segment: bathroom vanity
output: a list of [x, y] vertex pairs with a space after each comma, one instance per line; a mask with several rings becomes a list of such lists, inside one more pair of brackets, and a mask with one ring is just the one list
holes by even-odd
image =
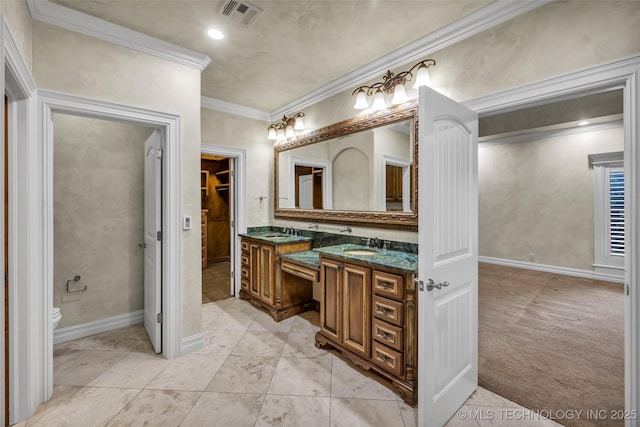
[[290, 261], [283, 263], [281, 258], [284, 254], [309, 250], [311, 246], [311, 239], [303, 236], [290, 236], [286, 234], [273, 231], [251, 232], [244, 235], [241, 242], [241, 283], [240, 298], [247, 300], [271, 315], [276, 322], [311, 309], [313, 300], [313, 289], [311, 281], [318, 277], [312, 270]]
[[322, 293], [320, 307], [320, 331], [316, 336], [316, 347], [321, 348], [333, 347], [356, 368], [376, 373], [401, 396], [407, 404], [414, 406], [417, 401], [416, 387], [417, 381], [417, 312], [416, 289], [413, 280], [417, 271], [417, 255], [396, 251], [371, 249], [357, 245], [347, 244], [315, 249], [320, 253], [320, 281]]

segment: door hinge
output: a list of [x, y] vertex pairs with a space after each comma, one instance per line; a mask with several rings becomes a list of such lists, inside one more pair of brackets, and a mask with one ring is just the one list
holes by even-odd
[[630, 293], [630, 289], [629, 284], [626, 284], [626, 295], [628, 296]]
[[234, 277], [234, 271], [231, 271], [230, 277], [233, 279]]
[[162, 149], [157, 149], [156, 154], [157, 159], [162, 159], [163, 151]]
[[157, 313], [157, 323], [163, 323], [163, 313]]
[[160, 230], [161, 231], [157, 231], [157, 241], [162, 241], [163, 235], [162, 236], [162, 231]]
[[235, 226], [235, 221], [233, 220], [231, 220], [231, 227], [234, 228]]

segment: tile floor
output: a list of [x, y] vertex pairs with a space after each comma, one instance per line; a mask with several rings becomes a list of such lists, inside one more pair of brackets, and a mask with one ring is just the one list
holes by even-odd
[[[170, 360], [154, 354], [141, 324], [61, 344], [54, 345], [54, 391], [52, 399], [40, 407], [34, 416], [16, 426], [219, 426], [230, 427], [253, 426], [355, 426], [408, 427], [417, 425], [417, 410], [407, 406], [391, 391], [351, 368], [331, 353], [314, 347], [314, 336], [318, 328], [318, 313], [310, 312], [276, 323], [267, 315], [241, 300], [228, 299], [205, 305], [202, 312], [205, 346], [200, 351]], [[507, 425], [553, 426], [551, 421], [538, 419], [525, 409], [484, 389], [478, 389], [461, 409], [460, 414], [449, 421], [448, 426], [476, 426]]]

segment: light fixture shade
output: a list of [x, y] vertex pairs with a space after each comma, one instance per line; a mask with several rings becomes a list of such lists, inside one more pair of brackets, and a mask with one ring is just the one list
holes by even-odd
[[268, 140], [277, 140], [278, 138], [275, 129], [272, 127], [270, 127], [268, 131]]
[[365, 109], [369, 108], [369, 102], [368, 104], [367, 96], [365, 92], [361, 90], [357, 94], [356, 101], [354, 105], [355, 110], [356, 109]]
[[403, 84], [399, 84], [395, 86], [394, 90], [394, 94], [392, 99], [391, 102], [396, 105], [405, 103], [408, 101], [408, 97], [406, 93], [405, 88]]
[[416, 79], [413, 88], [417, 89], [421, 86], [427, 86], [431, 87], [432, 84], [427, 66], [423, 65], [418, 68], [416, 75]]
[[285, 140], [286, 138], [284, 129], [281, 128], [277, 130], [277, 139], [280, 140]]
[[289, 126], [287, 126], [285, 130], [285, 137], [287, 138], [291, 138], [295, 137], [295, 133], [294, 132], [293, 127]]
[[387, 108], [387, 105], [384, 98], [384, 93], [381, 91], [379, 91], [374, 94], [373, 101], [371, 108], [375, 111], [382, 110]]
[[302, 131], [305, 130], [304, 124], [303, 117], [298, 117], [295, 119], [295, 123], [294, 128], [296, 130]]

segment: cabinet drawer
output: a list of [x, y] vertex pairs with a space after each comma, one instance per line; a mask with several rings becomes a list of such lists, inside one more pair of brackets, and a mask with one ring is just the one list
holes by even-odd
[[249, 252], [250, 244], [248, 241], [242, 240], [241, 243], [241, 247], [242, 251], [244, 251]]
[[241, 266], [241, 279], [245, 279], [249, 280], [250, 274], [249, 268], [245, 266]]
[[404, 377], [404, 354], [388, 347], [375, 341], [374, 340], [372, 348], [372, 356], [373, 362], [394, 374], [401, 377]]
[[241, 256], [241, 264], [248, 267], [249, 265], [249, 258], [248, 254], [242, 253]]
[[281, 266], [281, 270], [294, 275], [311, 281], [315, 283], [318, 279], [319, 272], [314, 269], [305, 267], [283, 260], [282, 259]]
[[249, 281], [248, 277], [246, 280], [243, 276], [243, 278], [241, 278], [241, 289], [248, 291], [249, 289]]
[[373, 318], [373, 330], [372, 337], [382, 343], [399, 351], [403, 351], [403, 341], [404, 333], [403, 329], [376, 318]]
[[374, 270], [373, 273], [373, 285], [374, 293], [401, 301], [403, 298], [404, 284], [404, 280], [402, 276], [392, 274], [385, 272]]
[[398, 326], [403, 326], [403, 304], [374, 294], [373, 301], [373, 313], [375, 317], [385, 320]]

